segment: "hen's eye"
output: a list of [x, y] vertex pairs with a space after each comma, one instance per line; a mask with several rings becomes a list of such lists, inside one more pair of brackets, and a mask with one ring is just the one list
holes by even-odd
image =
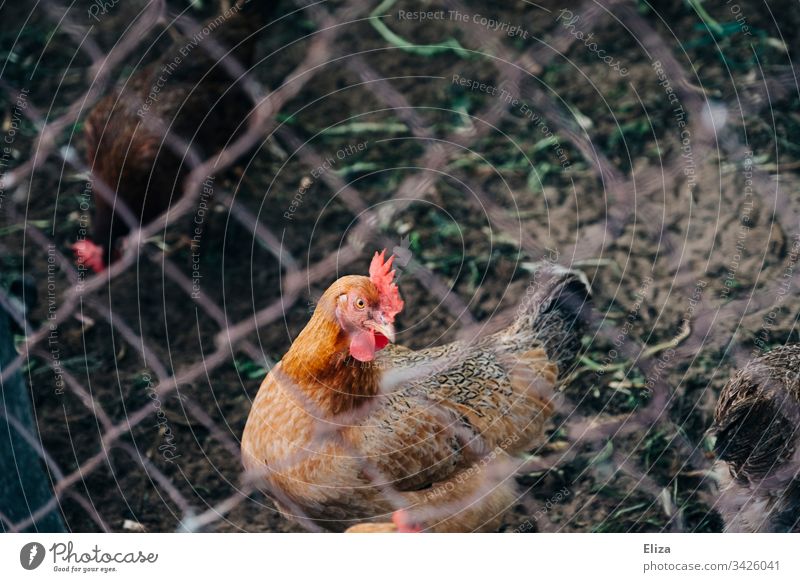
[[358, 309], [364, 309], [366, 306], [366, 302], [361, 298], [357, 298], [355, 302], [355, 307]]

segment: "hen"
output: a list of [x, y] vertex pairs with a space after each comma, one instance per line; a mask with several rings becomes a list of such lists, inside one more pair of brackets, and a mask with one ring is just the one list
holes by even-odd
[[267, 375], [255, 399], [242, 438], [243, 463], [285, 514], [330, 530], [343, 530], [360, 521], [387, 522], [385, 526], [363, 525], [367, 530], [496, 531], [504, 513], [516, 500], [514, 480], [502, 463], [530, 450], [540, 442], [546, 420], [554, 411], [555, 388], [576, 359], [590, 295], [584, 275], [556, 267], [542, 268], [532, 282], [511, 327], [492, 335], [416, 351], [395, 345], [394, 318], [403, 307], [386, 252], [374, 255], [369, 276], [344, 276], [332, 284], [322, 296], [311, 319], [282, 359]]
[[800, 532], [800, 462], [798, 448], [800, 421], [800, 345], [777, 347], [765, 355], [751, 361], [733, 376], [723, 389], [716, 408], [713, 432], [716, 436], [716, 447], [722, 490], [718, 505], [724, 520], [726, 532]]
[[119, 214], [118, 201], [123, 202], [137, 219], [146, 224], [166, 210], [182, 193], [182, 181], [189, 169], [186, 157], [189, 142], [205, 157], [222, 149], [246, 119], [250, 102], [240, 85], [203, 44], [216, 44], [223, 52], [228, 51], [246, 70], [252, 64], [257, 33], [277, 4], [272, 0], [261, 2], [241, 0], [221, 14], [207, 21], [188, 37], [179, 37], [160, 58], [133, 75], [122, 85], [97, 103], [85, 121], [86, 160], [94, 175], [118, 196], [111, 205], [94, 187], [95, 208], [91, 237], [77, 242], [72, 246], [78, 263], [99, 272], [119, 256], [118, 240], [130, 231]]

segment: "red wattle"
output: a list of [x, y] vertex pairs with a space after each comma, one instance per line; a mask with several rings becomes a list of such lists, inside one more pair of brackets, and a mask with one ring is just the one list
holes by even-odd
[[353, 358], [362, 362], [368, 362], [374, 359], [376, 341], [374, 333], [366, 331], [360, 331], [351, 336], [350, 347], [350, 353]]
[[380, 350], [386, 347], [389, 343], [388, 338], [379, 332], [375, 332], [375, 349]]

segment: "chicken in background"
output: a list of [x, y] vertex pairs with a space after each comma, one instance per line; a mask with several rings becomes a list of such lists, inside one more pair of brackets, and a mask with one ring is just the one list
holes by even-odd
[[782, 346], [750, 362], [733, 376], [723, 389], [717, 404], [712, 432], [716, 435], [717, 472], [721, 481], [721, 493], [718, 506], [728, 532], [800, 532], [800, 389], [800, 345]]
[[554, 266], [541, 267], [520, 305], [513, 325], [493, 335], [415, 351], [395, 344], [394, 318], [405, 307], [393, 278], [392, 258], [385, 260], [385, 251], [373, 257], [368, 277], [353, 275], [339, 278], [322, 296], [313, 315], [281, 361], [268, 373], [255, 399], [242, 438], [243, 465], [287, 516], [311, 520], [319, 527], [338, 532], [359, 523], [350, 531], [494, 531], [518, 496], [508, 462], [542, 442], [545, 424], [554, 411], [556, 389], [576, 360], [589, 304], [589, 286], [583, 274]]
[[178, 32], [172, 45], [159, 59], [133, 75], [120, 87], [98, 102], [86, 119], [85, 132], [87, 163], [94, 175], [117, 195], [111, 204], [94, 188], [95, 207], [91, 239], [79, 240], [72, 246], [77, 263], [99, 273], [120, 256], [119, 239], [130, 231], [116, 207], [118, 202], [123, 202], [142, 226], [157, 217], [182, 195], [183, 179], [190, 169], [185, 158], [189, 148], [179, 143], [191, 144], [205, 157], [222, 149], [244, 126], [252, 102], [219, 60], [215, 59], [202, 45], [212, 39], [247, 70], [253, 63], [258, 31], [269, 22], [277, 2], [240, 0], [219, 14], [199, 26], [196, 33], [183, 38]]

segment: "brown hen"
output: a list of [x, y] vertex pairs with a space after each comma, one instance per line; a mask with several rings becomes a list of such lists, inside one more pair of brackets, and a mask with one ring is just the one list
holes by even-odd
[[253, 404], [242, 439], [243, 463], [287, 515], [336, 532], [362, 521], [393, 523], [386, 526], [364, 526], [367, 530], [490, 531], [499, 528], [503, 515], [517, 499], [510, 460], [540, 444], [546, 422], [554, 410], [554, 397], [558, 384], [575, 360], [588, 307], [589, 288], [582, 274], [555, 267], [542, 268], [532, 283], [511, 327], [493, 335], [415, 351], [394, 345], [394, 316], [404, 305], [392, 280], [391, 262], [376, 254], [367, 277], [349, 275], [334, 282], [321, 298], [312, 317], [284, 357], [266, 377]]
[[190, 146], [206, 157], [223, 148], [244, 125], [251, 103], [240, 85], [225, 68], [222, 60], [213, 57], [212, 45], [233, 57], [247, 70], [252, 64], [257, 33], [269, 19], [277, 3], [272, 0], [260, 2], [241, 0], [221, 14], [208, 20], [187, 36], [179, 35], [169, 49], [157, 60], [134, 74], [121, 86], [99, 101], [86, 119], [85, 132], [87, 162], [94, 176], [117, 194], [110, 204], [95, 187], [94, 196], [95, 208], [91, 238], [73, 244], [77, 262], [99, 272], [119, 256], [118, 240], [130, 231], [122, 218], [118, 206], [122, 201], [143, 226], [162, 213], [182, 195], [182, 181], [189, 169], [187, 158]]

